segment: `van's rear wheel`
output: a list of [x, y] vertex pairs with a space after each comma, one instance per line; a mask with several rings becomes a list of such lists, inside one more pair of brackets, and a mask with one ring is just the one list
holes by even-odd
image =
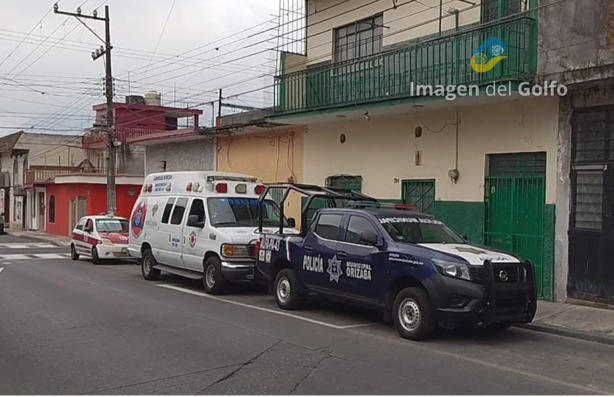
[[299, 290], [297, 278], [295, 272], [290, 269], [284, 269], [277, 274], [274, 285], [275, 298], [279, 307], [284, 310], [293, 310], [298, 307], [299, 299]]
[[204, 288], [207, 293], [212, 295], [216, 295], [223, 294], [227, 287], [228, 282], [224, 279], [221, 268], [221, 262], [219, 258], [215, 257], [210, 257], [205, 261], [203, 279]]
[[141, 266], [142, 274], [145, 279], [149, 281], [154, 281], [158, 279], [161, 273], [160, 269], [153, 268], [157, 263], [150, 248], [146, 248], [143, 253], [141, 260]]
[[432, 333], [435, 327], [435, 322], [431, 312], [428, 295], [425, 291], [419, 288], [411, 287], [401, 290], [396, 297], [393, 306], [393, 321], [397, 330], [401, 337], [412, 340], [421, 340], [429, 337]]

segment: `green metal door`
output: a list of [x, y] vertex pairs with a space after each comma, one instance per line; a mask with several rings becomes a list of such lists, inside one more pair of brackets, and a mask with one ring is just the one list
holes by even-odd
[[[544, 247], [545, 186], [545, 155], [543, 159], [544, 166], [539, 165], [543, 161], [535, 156], [524, 156], [516, 155], [512, 160], [512, 166], [491, 158], [491, 174], [499, 174], [504, 176], [491, 176], [486, 178], [485, 189], [486, 214], [485, 231], [485, 241], [486, 245], [503, 250], [512, 252], [526, 260], [531, 260], [535, 267], [537, 285], [539, 297], [544, 297], [544, 261], [543, 257]], [[509, 158], [504, 161], [510, 162]]]

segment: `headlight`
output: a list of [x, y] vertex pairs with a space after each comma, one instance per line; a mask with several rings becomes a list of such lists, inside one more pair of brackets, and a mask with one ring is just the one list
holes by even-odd
[[221, 252], [223, 256], [228, 257], [238, 257], [245, 258], [249, 257], [248, 246], [246, 245], [223, 244], [221, 248]]
[[102, 238], [101, 241], [103, 245], [114, 245], [114, 244], [111, 239], [106, 238]]
[[460, 279], [471, 281], [471, 276], [467, 265], [462, 263], [445, 261], [444, 260], [432, 259], [432, 263], [436, 266], [443, 275]]

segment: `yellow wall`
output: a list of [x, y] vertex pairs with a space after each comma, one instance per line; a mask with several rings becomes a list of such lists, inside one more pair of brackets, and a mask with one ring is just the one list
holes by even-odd
[[[296, 182], [303, 182], [303, 143], [304, 135], [303, 128], [301, 127], [289, 132], [277, 133], [272, 132], [263, 134], [226, 137], [219, 137], [217, 143], [217, 171], [245, 173], [257, 177], [262, 183], [285, 182], [292, 176]], [[293, 196], [287, 201], [285, 212], [287, 216], [300, 220], [300, 199]]]
[[[342, 0], [317, 0], [308, 2], [307, 31], [307, 57], [308, 64], [319, 63], [330, 59], [333, 51], [334, 29], [383, 12], [385, 25], [383, 42], [384, 46], [439, 32], [439, 0], [423, 0], [419, 2], [412, 0], [397, 0], [397, 9], [393, 9], [393, 2], [389, 0], [382, 0], [375, 2], [371, 0], [357, 0], [346, 2]], [[480, 16], [480, 0], [474, 0], [476, 6], [457, 0], [443, 0], [442, 31], [455, 28], [455, 17], [447, 11], [453, 8], [460, 10], [460, 26], [479, 22]]]
[[[458, 167], [460, 177], [456, 184], [448, 178], [448, 171], [455, 167], [455, 130], [456, 108], [431, 111], [408, 109], [407, 114], [385, 117], [371, 117], [371, 121], [361, 120], [309, 125], [305, 138], [304, 173], [304, 183], [323, 184], [327, 176], [339, 174], [361, 175], [363, 179], [363, 192], [379, 198], [401, 198], [401, 179], [436, 179], [436, 200], [457, 201], [483, 201], [486, 164], [486, 154], [545, 151], [547, 155], [546, 196], [547, 203], [554, 203], [556, 190], [557, 139], [558, 123], [558, 98], [524, 98], [503, 103], [459, 108], [459, 140]], [[415, 154], [418, 149], [422, 154], [422, 166], [415, 166]], [[422, 138], [415, 138], [414, 131], [417, 126], [423, 126]], [[346, 134], [346, 143], [340, 144], [340, 133]], [[451, 124], [438, 133], [430, 132], [427, 127], [436, 132], [447, 124]]]

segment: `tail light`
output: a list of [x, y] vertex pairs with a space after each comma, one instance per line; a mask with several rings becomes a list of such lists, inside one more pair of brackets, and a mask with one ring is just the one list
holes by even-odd
[[254, 254], [256, 259], [258, 259], [259, 255], [259, 253], [261, 245], [261, 239], [257, 239], [255, 243], [255, 247]]
[[153, 184], [149, 184], [147, 188], [148, 193], [149, 192], [152, 192], [153, 188]]
[[265, 186], [261, 185], [257, 185], [254, 190], [255, 192], [255, 194], [260, 195], [264, 192], [265, 188]]
[[228, 189], [228, 185], [225, 183], [217, 183], [215, 187], [217, 193], [227, 193]]
[[192, 182], [189, 182], [186, 187], [186, 191], [190, 192], [191, 190], [192, 192]]

